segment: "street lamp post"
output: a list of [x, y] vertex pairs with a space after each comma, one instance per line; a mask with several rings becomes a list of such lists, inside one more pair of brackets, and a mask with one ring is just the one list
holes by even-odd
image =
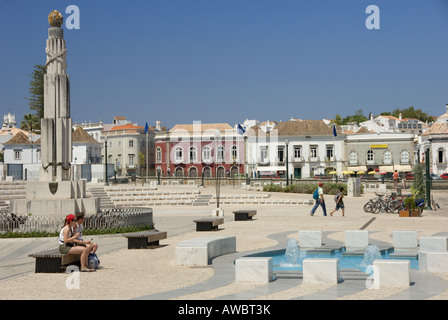
[[426, 203], [427, 201], [426, 209], [429, 210], [433, 210], [432, 206], [431, 205], [431, 183], [430, 164], [430, 150], [429, 148], [425, 150], [425, 159], [426, 179]]
[[289, 142], [287, 138], [285, 142], [286, 146], [286, 185], [289, 186], [289, 172], [288, 155], [288, 148]]
[[108, 163], [107, 156], [108, 158], [107, 151], [107, 137], [105, 137], [105, 181], [104, 185], [107, 186], [109, 185], [108, 180], [108, 176], [107, 171], [108, 167]]

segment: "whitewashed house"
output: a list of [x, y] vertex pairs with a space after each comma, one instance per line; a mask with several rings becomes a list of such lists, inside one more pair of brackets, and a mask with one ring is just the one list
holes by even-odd
[[333, 127], [328, 125], [323, 120], [298, 120], [279, 122], [268, 134], [259, 126], [252, 127], [245, 133], [247, 141], [247, 150], [246, 157], [248, 172], [252, 176], [285, 178], [288, 173], [288, 178], [304, 179], [313, 177], [317, 175], [330, 175], [329, 172], [336, 171], [340, 176], [344, 168], [344, 136], [337, 127], [336, 137], [333, 133]]

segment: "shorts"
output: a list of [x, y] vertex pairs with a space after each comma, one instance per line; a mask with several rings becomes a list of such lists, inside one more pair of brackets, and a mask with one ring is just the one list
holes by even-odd
[[74, 245], [60, 244], [59, 246], [59, 250], [61, 254], [68, 254], [73, 246]]
[[336, 208], [334, 209], [339, 210], [339, 208], [344, 209], [345, 207], [344, 208], [344, 203], [342, 202], [338, 202], [340, 203], [336, 203]]

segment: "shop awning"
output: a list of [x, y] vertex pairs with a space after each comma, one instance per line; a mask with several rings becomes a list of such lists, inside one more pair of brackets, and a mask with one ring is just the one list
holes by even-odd
[[365, 166], [350, 166], [347, 168], [350, 172], [351, 171], [357, 172], [362, 171], [366, 172], [367, 171], [367, 167]]
[[379, 171], [382, 172], [394, 172], [394, 170], [397, 170], [393, 168], [395, 167], [391, 165], [392, 166], [379, 166]]
[[399, 172], [411, 172], [412, 170], [411, 166], [409, 165], [395, 165], [394, 168], [394, 170], [397, 170]]

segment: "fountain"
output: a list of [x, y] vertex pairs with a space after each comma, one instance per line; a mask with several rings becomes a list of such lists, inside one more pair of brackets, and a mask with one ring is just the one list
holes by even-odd
[[377, 259], [382, 259], [381, 253], [379, 249], [376, 245], [368, 245], [365, 250], [364, 256], [362, 261], [360, 265], [362, 268], [366, 268], [371, 265], [373, 265], [373, 261]]
[[298, 246], [298, 242], [294, 239], [290, 239], [287, 244], [285, 254], [288, 266], [289, 265], [295, 265], [300, 264], [299, 261], [300, 252]]

